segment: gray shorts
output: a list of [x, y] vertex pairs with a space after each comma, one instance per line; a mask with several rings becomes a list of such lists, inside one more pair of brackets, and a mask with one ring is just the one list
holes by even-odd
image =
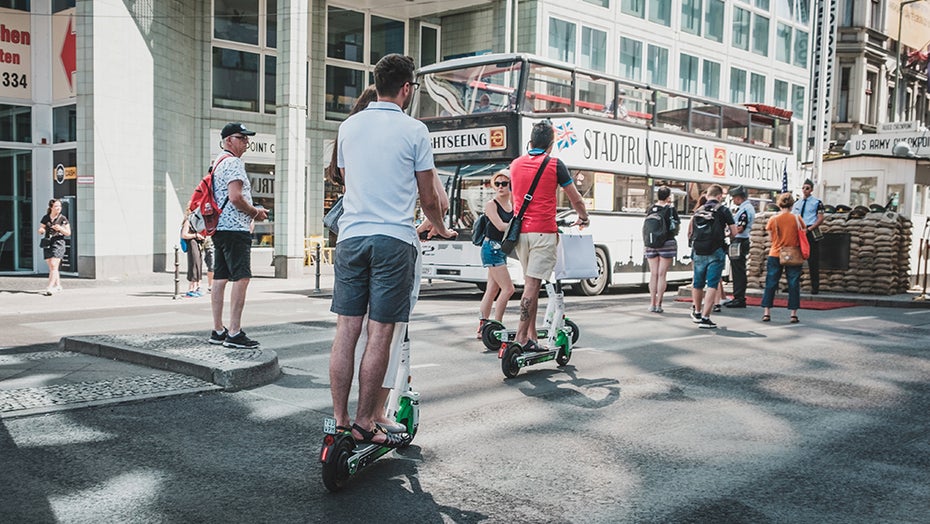
[[335, 278], [331, 311], [340, 315], [362, 317], [368, 312], [370, 319], [383, 323], [408, 322], [410, 310], [410, 297], [415, 277], [415, 267], [417, 247], [389, 236], [374, 235], [347, 239], [337, 243], [335, 250], [334, 274]]

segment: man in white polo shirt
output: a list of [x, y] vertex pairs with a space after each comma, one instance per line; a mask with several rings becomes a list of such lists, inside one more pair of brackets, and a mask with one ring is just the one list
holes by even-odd
[[368, 312], [368, 340], [359, 371], [359, 400], [352, 432], [356, 440], [394, 447], [404, 444], [408, 435], [388, 433], [375, 424], [379, 410], [383, 409], [383, 398], [379, 395], [387, 366], [395, 323], [408, 321], [410, 297], [416, 275], [414, 270], [419, 242], [414, 224], [414, 214], [417, 197], [428, 220], [433, 224], [434, 234], [447, 237], [455, 236], [443, 224], [430, 139], [426, 125], [404, 113], [416, 88], [413, 58], [390, 53], [379, 61], [373, 72], [379, 100], [345, 120], [338, 130], [337, 163], [345, 181], [344, 213], [339, 221], [339, 236], [335, 251], [335, 280], [331, 310], [338, 315], [330, 363], [330, 377], [335, 419], [338, 426], [349, 427], [348, 400], [353, 375], [355, 346], [363, 326], [363, 317]]

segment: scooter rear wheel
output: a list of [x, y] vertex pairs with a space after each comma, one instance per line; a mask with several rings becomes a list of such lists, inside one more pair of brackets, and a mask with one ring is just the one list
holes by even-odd
[[570, 353], [566, 353], [566, 346], [559, 346], [558, 352], [556, 356], [556, 361], [558, 366], [561, 367], [567, 365], [571, 357]]
[[354, 443], [351, 438], [340, 438], [333, 446], [333, 448], [327, 459], [322, 465], [322, 479], [325, 487], [331, 492], [336, 492], [342, 489], [347, 483], [350, 476], [348, 468], [348, 461], [352, 454], [354, 447]]
[[497, 335], [497, 332], [505, 329], [502, 323], [492, 320], [487, 320], [482, 328], [481, 334], [483, 343], [488, 350], [495, 351], [499, 350], [502, 342]]
[[513, 344], [508, 345], [501, 359], [502, 370], [506, 378], [513, 378], [517, 376], [520, 368], [515, 360], [522, 354], [522, 348], [517, 344], [511, 343]]

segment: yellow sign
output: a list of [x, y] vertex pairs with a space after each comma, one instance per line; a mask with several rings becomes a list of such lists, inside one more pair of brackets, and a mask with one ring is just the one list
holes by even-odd
[[58, 164], [53, 171], [53, 180], [59, 184], [61, 184], [66, 180], [77, 179], [77, 172], [76, 167], [72, 166], [66, 167], [61, 164]]

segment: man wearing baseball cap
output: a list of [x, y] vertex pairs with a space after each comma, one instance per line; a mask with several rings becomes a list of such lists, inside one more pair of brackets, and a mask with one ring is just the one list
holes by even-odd
[[747, 198], [747, 193], [744, 187], [740, 185], [730, 189], [729, 194], [733, 201], [738, 207], [735, 216], [737, 233], [731, 241], [729, 253], [733, 285], [733, 298], [723, 305], [729, 308], [746, 308], [746, 299], [747, 275], [746, 270], [747, 258], [750, 246], [750, 235], [755, 216], [755, 210]]
[[[221, 134], [223, 150], [215, 160], [213, 166], [214, 197], [221, 210], [216, 232], [213, 237], [215, 250], [214, 277], [211, 299], [214, 326], [209, 338], [209, 343], [231, 348], [257, 348], [260, 343], [247, 337], [241, 329], [241, 317], [251, 276], [250, 252], [251, 248], [251, 224], [253, 220], [264, 220], [268, 217], [266, 209], [253, 207], [250, 182], [241, 157], [248, 148], [249, 137], [255, 135], [254, 131], [248, 130], [242, 123], [229, 123], [223, 127]], [[232, 284], [230, 316], [228, 327], [223, 325], [223, 314], [225, 287], [230, 280]]]

